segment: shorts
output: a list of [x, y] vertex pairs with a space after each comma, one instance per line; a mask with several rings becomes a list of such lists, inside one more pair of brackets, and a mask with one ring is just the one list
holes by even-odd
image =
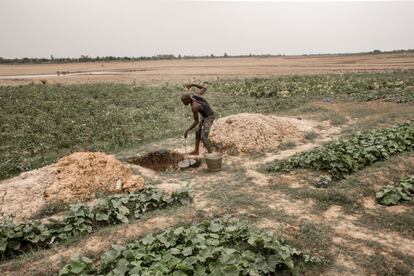
[[202, 140], [204, 145], [207, 149], [209, 151], [211, 151], [213, 148], [211, 141], [208, 138], [209, 134], [215, 118], [213, 117], [215, 116], [209, 116], [211, 117], [203, 118], [201, 121], [198, 127], [197, 132], [199, 132], [201, 140]]

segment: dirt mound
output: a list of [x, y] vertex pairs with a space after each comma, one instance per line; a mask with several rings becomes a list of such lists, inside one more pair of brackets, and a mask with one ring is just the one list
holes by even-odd
[[133, 175], [129, 169], [113, 156], [102, 153], [78, 152], [60, 159], [56, 164], [57, 174], [57, 180], [50, 185], [45, 191], [45, 197], [50, 201], [58, 201], [69, 202], [75, 200], [88, 200], [94, 197], [96, 192], [111, 193], [123, 192], [124, 190], [131, 191], [142, 189], [144, 185], [144, 181], [142, 177]]
[[17, 221], [25, 219], [40, 211], [49, 204], [64, 203], [75, 201], [86, 201], [94, 198], [96, 192], [109, 193], [115, 193], [138, 190], [144, 188], [144, 179], [139, 176], [133, 175], [132, 171], [113, 156], [102, 153], [82, 152], [78, 152], [62, 158], [58, 162], [37, 170], [23, 173], [16, 177], [9, 179], [0, 182], [0, 217], [14, 216]]
[[260, 114], [255, 114], [243, 113], [221, 118], [215, 121], [209, 136], [212, 142], [219, 146], [222, 150], [230, 152], [238, 152], [253, 153], [265, 151], [271, 151], [277, 149], [279, 145], [288, 142], [294, 142], [302, 140], [305, 132], [312, 130], [312, 127], [305, 121], [292, 118], [272, 116], [267, 116]]

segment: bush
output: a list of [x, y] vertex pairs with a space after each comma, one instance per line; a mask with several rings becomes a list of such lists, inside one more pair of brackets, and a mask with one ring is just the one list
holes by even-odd
[[392, 205], [396, 205], [402, 202], [407, 201], [414, 201], [414, 176], [403, 176], [398, 187], [392, 185], [388, 185], [384, 187], [381, 191], [377, 192], [376, 195], [377, 201], [381, 204], [389, 206]]
[[168, 198], [163, 192], [149, 187], [143, 191], [127, 194], [115, 195], [99, 200], [95, 206], [91, 207], [87, 205], [78, 203], [70, 205], [62, 220], [49, 220], [49, 223], [44, 224], [39, 221], [33, 221], [16, 224], [9, 220], [0, 224], [0, 257], [5, 257], [21, 253], [27, 248], [42, 247], [47, 247], [54, 243], [66, 241], [72, 238], [89, 233], [98, 227], [111, 224], [128, 223], [131, 216], [138, 218], [143, 214], [152, 210], [174, 205], [181, 205], [189, 203], [191, 199], [190, 191], [184, 190], [175, 192]]
[[[295, 273], [299, 263], [319, 262], [318, 258], [308, 256], [271, 233], [266, 233], [252, 228], [245, 223], [232, 223], [225, 219], [217, 219], [193, 225], [179, 227], [165, 231], [155, 236], [151, 234], [125, 246], [113, 245], [111, 250], [101, 256], [99, 267], [91, 270], [92, 274], [105, 275], [272, 275], [278, 272]], [[73, 261], [60, 271], [60, 276], [73, 275], [67, 272], [74, 267]], [[79, 267], [88, 267], [86, 263]], [[79, 256], [74, 261], [79, 262]]]
[[338, 140], [317, 148], [313, 150], [295, 155], [282, 162], [278, 161], [269, 165], [267, 168], [267, 172], [284, 171], [289, 171], [296, 168], [307, 168], [329, 172], [334, 179], [341, 179], [346, 175], [358, 171], [375, 162], [386, 159], [393, 155], [414, 149], [414, 121], [409, 121], [405, 123], [394, 127], [382, 129], [376, 129], [362, 133], [357, 133], [348, 138]]

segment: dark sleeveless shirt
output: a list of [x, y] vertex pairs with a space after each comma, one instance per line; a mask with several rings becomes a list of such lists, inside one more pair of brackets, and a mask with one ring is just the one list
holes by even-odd
[[203, 118], [211, 117], [209, 116], [214, 116], [214, 112], [213, 111], [206, 100], [202, 97], [197, 95], [192, 95], [193, 100], [204, 107], [203, 108], [201, 111], [198, 112], [202, 115]]

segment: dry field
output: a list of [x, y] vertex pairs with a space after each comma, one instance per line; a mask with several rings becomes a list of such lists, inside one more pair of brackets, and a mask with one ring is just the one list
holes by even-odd
[[[13, 85], [26, 84], [46, 79], [49, 83], [75, 84], [96, 83], [163, 83], [167, 82], [174, 83], [195, 80], [207, 80], [254, 77], [266, 77], [278, 75], [311, 74], [366, 72], [401, 71], [414, 69], [414, 54], [381, 54], [371, 55], [352, 55], [338, 56], [332, 55], [322, 56], [297, 56], [262, 58], [225, 58], [203, 59], [166, 60], [154, 61], [124, 62], [108, 62], [30, 65], [0, 65], [0, 85]], [[59, 72], [70, 72], [70, 75], [55, 75]]]

